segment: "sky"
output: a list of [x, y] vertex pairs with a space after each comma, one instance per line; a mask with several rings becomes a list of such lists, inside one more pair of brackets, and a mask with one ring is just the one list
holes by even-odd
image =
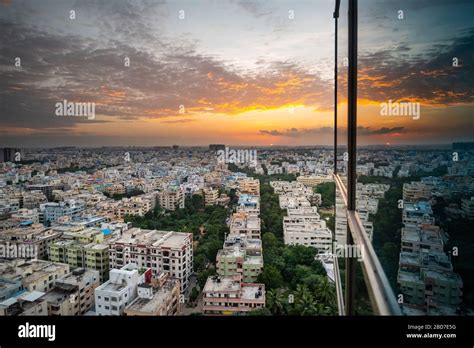
[[[185, 1], [133, 0], [0, 0], [0, 146], [37, 147], [62, 146], [107, 146], [206, 145], [212, 143], [245, 146], [295, 145], [332, 145], [334, 130], [333, 96], [334, 32], [334, 0], [286, 1], [189, 0]], [[474, 2], [467, 0], [363, 0], [359, 3], [358, 144], [435, 144], [474, 140], [473, 106], [474, 102]], [[347, 55], [347, 0], [343, 0], [339, 25], [338, 125], [341, 143], [345, 136], [347, 69], [344, 59]], [[56, 116], [55, 104], [64, 100], [76, 103], [95, 102], [95, 117]], [[381, 104], [390, 102], [420, 103], [420, 117], [381, 115]], [[20, 58], [22, 66], [15, 66], [16, 58]]]

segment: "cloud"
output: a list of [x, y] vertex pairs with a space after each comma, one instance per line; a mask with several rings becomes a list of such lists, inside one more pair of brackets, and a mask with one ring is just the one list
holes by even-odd
[[[247, 74], [237, 71], [213, 57], [199, 53], [192, 47], [176, 45], [157, 56], [130, 46], [123, 42], [115, 42], [113, 47], [103, 45], [92, 39], [71, 35], [56, 35], [22, 25], [0, 20], [0, 97], [5, 108], [1, 123], [5, 127], [61, 127], [89, 121], [78, 119], [56, 118], [53, 113], [55, 103], [64, 99], [72, 101], [96, 103], [96, 114], [100, 117], [93, 122], [112, 118], [125, 119], [180, 117], [181, 104], [188, 115], [197, 115], [205, 113], [223, 113], [236, 115], [247, 111], [275, 109], [292, 105], [310, 105], [327, 111], [332, 105], [327, 82], [314, 73], [310, 73], [296, 64], [284, 61], [269, 63], [256, 74]], [[21, 57], [22, 68], [13, 67], [13, 57]], [[130, 58], [130, 66], [124, 67], [125, 57]]]
[[[389, 100], [409, 100], [418, 101], [423, 105], [446, 106], [473, 102], [472, 82], [474, 78], [474, 28], [460, 32], [460, 35], [444, 43], [433, 46], [431, 50], [423, 55], [419, 54], [405, 55], [410, 49], [409, 44], [403, 44], [400, 49], [392, 50], [380, 50], [376, 52], [363, 54], [359, 58], [358, 87], [358, 98], [381, 102], [385, 102]], [[347, 82], [345, 74], [341, 74], [341, 91], [347, 87]], [[459, 62], [459, 67], [453, 66], [453, 60], [456, 56]]]
[[177, 124], [188, 123], [195, 122], [198, 120], [194, 119], [173, 119], [169, 120], [165, 120], [161, 121], [161, 123], [170, 124]]
[[[324, 135], [333, 134], [335, 128], [329, 127], [320, 127], [318, 128], [291, 128], [283, 130], [259, 130], [259, 135], [266, 135], [278, 137], [304, 137], [318, 135]], [[359, 126], [357, 130], [357, 134], [361, 136], [384, 135], [396, 134], [401, 133], [405, 133], [406, 129], [403, 127], [393, 127], [391, 128], [385, 127], [373, 129], [369, 127]], [[347, 134], [347, 129], [339, 128], [337, 133], [341, 136]]]

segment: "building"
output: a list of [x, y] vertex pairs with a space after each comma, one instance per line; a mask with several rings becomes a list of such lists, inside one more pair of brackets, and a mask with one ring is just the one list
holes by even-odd
[[155, 195], [150, 195], [149, 197], [145, 197], [145, 195], [141, 196], [136, 196], [128, 198], [123, 198], [120, 203], [117, 209], [117, 216], [119, 219], [123, 219], [125, 215], [138, 216], [144, 216], [148, 212], [154, 208], [155, 204]]
[[397, 280], [404, 297], [404, 303], [418, 306], [423, 309], [430, 307], [432, 302], [443, 304], [455, 308], [461, 304], [463, 283], [459, 274], [453, 272], [452, 264], [447, 255], [441, 252], [424, 252], [420, 251], [415, 253], [401, 251], [400, 256], [400, 260]]
[[69, 266], [70, 265], [41, 260], [35, 260], [16, 259], [12, 260], [0, 260], [0, 275], [2, 278], [21, 281], [23, 289], [30, 291], [40, 291], [45, 293], [52, 289], [55, 281], [70, 272]]
[[100, 285], [99, 278], [99, 272], [82, 268], [78, 268], [71, 273], [57, 280], [54, 285], [53, 289], [48, 292], [44, 297], [48, 304], [48, 315], [55, 316], [72, 316], [83, 315], [93, 307], [94, 303], [94, 289]]
[[111, 269], [109, 275], [109, 280], [95, 289], [95, 309], [96, 315], [103, 316], [116, 316], [123, 315], [126, 306], [130, 303], [137, 297], [138, 285], [144, 283], [150, 283], [152, 276], [152, 272], [150, 268], [141, 267], [136, 264], [131, 263], [124, 266], [120, 269]]
[[169, 274], [165, 273], [161, 273], [157, 278], [153, 278], [150, 283], [142, 283], [137, 286], [137, 297], [129, 304], [125, 308], [124, 314], [128, 316], [168, 316], [179, 315], [181, 299], [179, 280], [169, 277]]
[[306, 186], [313, 187], [325, 182], [332, 182], [333, 180], [331, 176], [312, 175], [308, 176], [307, 176], [302, 175], [297, 177], [297, 182], [301, 183]]
[[134, 263], [141, 267], [150, 267], [156, 277], [162, 272], [170, 273], [170, 276], [180, 280], [181, 292], [185, 291], [189, 285], [189, 278], [193, 271], [193, 257], [192, 234], [188, 233], [168, 231], [144, 230], [137, 228], [133, 228], [124, 232], [121, 237], [109, 242], [110, 262], [110, 268], [120, 268], [129, 263]]
[[0, 303], [0, 316], [48, 316], [47, 303], [44, 297], [45, 293], [38, 291], [25, 291]]
[[217, 254], [216, 261], [217, 273], [223, 277], [232, 277], [247, 283], [252, 283], [257, 281], [258, 275], [262, 272], [263, 268], [262, 241], [258, 239], [242, 239], [239, 237], [232, 237], [234, 238], [229, 238], [225, 241], [223, 249], [219, 250]]
[[53, 198], [53, 190], [61, 190], [64, 186], [61, 184], [56, 184], [50, 183], [52, 184], [37, 184], [27, 185], [26, 188], [29, 191], [39, 191], [45, 196], [46, 196], [47, 200], [52, 200]]
[[442, 232], [438, 226], [430, 225], [420, 225], [415, 227], [406, 227], [402, 228], [401, 239], [401, 252], [407, 252], [416, 253], [421, 251], [426, 252], [434, 251], [439, 252], [444, 252], [444, 239]]
[[42, 220], [45, 226], [49, 226], [53, 222], [64, 216], [72, 217], [76, 216], [85, 210], [85, 206], [84, 202], [80, 201], [72, 200], [62, 201], [58, 203], [52, 202], [41, 204], [40, 208], [42, 215]]
[[258, 196], [254, 196], [246, 194], [240, 194], [239, 196], [237, 208], [237, 212], [244, 212], [252, 214], [259, 215], [260, 213], [260, 197]]
[[413, 203], [422, 200], [428, 200], [431, 198], [432, 190], [432, 186], [426, 184], [421, 182], [413, 182], [409, 183], [403, 183], [403, 202], [409, 202]]
[[247, 194], [256, 196], [260, 196], [260, 183], [258, 179], [243, 177], [238, 180], [238, 187], [239, 193], [243, 194]]
[[22, 291], [22, 284], [20, 280], [14, 279], [9, 279], [1, 277], [0, 278], [0, 302], [1, 302], [13, 296], [21, 291]]
[[244, 212], [238, 212], [233, 214], [232, 214], [229, 225], [230, 232], [229, 233], [229, 237], [237, 237], [249, 239], [261, 239], [261, 223], [260, 219], [257, 215], [251, 214]]
[[99, 273], [99, 279], [101, 283], [107, 281], [109, 276], [109, 249], [108, 245], [104, 244], [99, 244], [91, 243], [84, 246], [85, 264], [85, 268], [89, 270], [97, 270]]
[[169, 186], [166, 190], [158, 192], [157, 199], [161, 208], [164, 209], [173, 211], [179, 208], [184, 208], [185, 204], [185, 195], [184, 191], [181, 187], [177, 186]]
[[231, 277], [226, 277], [214, 276], [208, 278], [203, 289], [203, 310], [204, 314], [213, 315], [237, 315], [241, 314], [265, 307], [265, 284], [243, 283]]
[[79, 225], [76, 232], [63, 233], [63, 238], [50, 244], [49, 249], [49, 260], [55, 262], [65, 263], [70, 265], [72, 269], [79, 268], [85, 268], [89, 270], [95, 270], [99, 271], [101, 283], [108, 279], [109, 265], [109, 253], [107, 244], [101, 243], [104, 239], [103, 233], [97, 229], [90, 228], [84, 229]]
[[432, 225], [436, 222], [433, 216], [433, 212], [429, 203], [425, 201], [420, 201], [416, 203], [404, 203], [403, 207], [402, 220], [403, 224], [407, 227], [411, 225], [412, 226], [416, 226], [420, 224], [425, 224]]
[[210, 188], [205, 188], [203, 191], [204, 200], [204, 204], [207, 206], [211, 206], [216, 204], [217, 200], [219, 197], [219, 190]]
[[0, 243], [2, 243], [1, 249], [7, 247], [6, 250], [2, 250], [4, 258], [15, 258], [40, 259], [47, 258], [48, 254], [49, 245], [60, 238], [61, 234], [50, 229], [46, 228], [41, 225], [26, 225], [26, 227], [15, 228], [5, 231], [0, 234]]
[[40, 219], [39, 218], [39, 213], [37, 209], [30, 209], [22, 208], [17, 211], [16, 212], [11, 214], [11, 218], [16, 221], [23, 222], [30, 222], [33, 224], [38, 224]]
[[284, 241], [284, 245], [301, 245], [316, 248], [320, 253], [329, 252], [332, 250], [332, 233], [326, 226], [325, 221], [321, 220], [318, 222], [312, 222], [300, 217], [292, 217], [286, 216], [283, 221]]

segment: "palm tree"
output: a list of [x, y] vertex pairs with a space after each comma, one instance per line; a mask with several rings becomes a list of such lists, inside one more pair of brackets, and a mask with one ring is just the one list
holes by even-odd
[[316, 309], [317, 302], [306, 285], [302, 284], [298, 284], [296, 288], [295, 295], [295, 303], [292, 309], [292, 314], [297, 315], [317, 315], [317, 307]]
[[306, 295], [310, 295], [310, 291], [307, 285], [305, 284], [298, 284], [296, 288], [295, 297], [298, 299], [300, 299]]
[[304, 293], [298, 300], [295, 307], [297, 311], [298, 314], [303, 316], [308, 315], [317, 315], [318, 313], [318, 306], [317, 308], [318, 303], [317, 302], [309, 291], [307, 292], [309, 293]]
[[335, 300], [335, 294], [336, 290], [333, 284], [332, 284], [328, 281], [327, 277], [321, 277], [319, 281], [316, 285], [315, 294], [315, 296], [319, 303], [323, 304], [326, 306], [330, 307], [334, 307], [336, 303]]
[[285, 299], [283, 293], [280, 289], [271, 289], [266, 292], [266, 302], [267, 306], [270, 310], [273, 315], [278, 315], [283, 314], [283, 311]]

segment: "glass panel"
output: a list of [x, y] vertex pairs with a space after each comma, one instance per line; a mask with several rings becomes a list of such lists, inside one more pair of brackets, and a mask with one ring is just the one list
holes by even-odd
[[472, 46], [472, 16], [474, 4], [466, 2], [435, 1], [419, 3], [407, 0], [394, 2], [388, 1], [359, 2], [358, 136], [358, 161], [357, 210], [378, 255], [387, 276], [406, 314], [443, 315], [461, 313], [464, 308], [472, 308], [474, 290], [471, 270], [474, 241], [466, 214], [472, 205], [472, 146], [473, 132], [472, 71], [468, 67], [473, 63]]

